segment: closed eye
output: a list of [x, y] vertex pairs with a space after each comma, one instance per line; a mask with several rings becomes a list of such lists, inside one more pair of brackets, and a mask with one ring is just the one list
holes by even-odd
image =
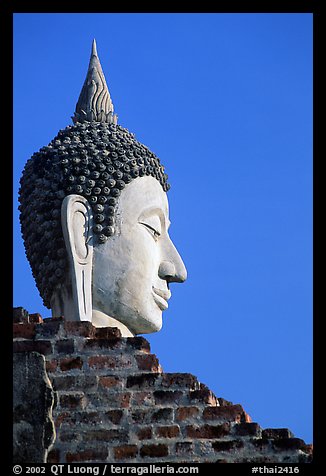
[[155, 240], [156, 241], [157, 241], [161, 234], [155, 229], [151, 226], [146, 223], [140, 222], [148, 231], [153, 237]]

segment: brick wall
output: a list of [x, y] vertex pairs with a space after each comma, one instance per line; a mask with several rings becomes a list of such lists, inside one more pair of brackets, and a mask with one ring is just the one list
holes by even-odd
[[241, 406], [217, 397], [191, 373], [164, 373], [156, 356], [151, 353], [148, 341], [142, 337], [122, 338], [117, 328], [96, 328], [87, 322], [66, 322], [61, 318], [42, 320], [39, 315], [24, 315], [20, 313], [21, 318], [14, 318], [14, 352], [37, 352], [45, 356], [47, 373], [55, 392], [53, 415], [56, 431], [56, 439], [46, 461], [53, 463], [80, 462], [193, 462], [311, 462], [312, 447], [299, 438], [295, 438], [288, 429], [263, 429], [251, 419]]

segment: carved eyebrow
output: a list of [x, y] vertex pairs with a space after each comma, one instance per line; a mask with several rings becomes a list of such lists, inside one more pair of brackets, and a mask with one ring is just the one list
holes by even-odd
[[142, 212], [139, 217], [138, 220], [144, 219], [150, 216], [157, 215], [160, 219], [163, 226], [167, 225], [167, 230], [170, 225], [170, 222], [168, 218], [166, 218], [165, 214], [161, 208], [155, 207], [150, 207]]

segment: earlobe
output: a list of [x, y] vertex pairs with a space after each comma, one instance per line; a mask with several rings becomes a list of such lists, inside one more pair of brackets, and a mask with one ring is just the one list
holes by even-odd
[[92, 210], [87, 200], [83, 197], [79, 195], [68, 195], [63, 201], [61, 209], [61, 218], [63, 233], [66, 249], [68, 254], [71, 273], [74, 307], [73, 316], [64, 316], [69, 320], [92, 321], [92, 268], [93, 250], [92, 227], [93, 217]]

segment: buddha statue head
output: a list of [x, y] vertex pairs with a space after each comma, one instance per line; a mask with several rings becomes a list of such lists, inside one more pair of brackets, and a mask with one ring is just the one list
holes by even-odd
[[137, 141], [134, 134], [117, 124], [117, 118], [98, 57], [94, 39], [87, 75], [78, 101], [72, 124], [60, 131], [48, 146], [43, 147], [27, 161], [20, 181], [21, 185], [19, 193], [21, 226], [26, 252], [36, 284], [45, 306], [52, 310], [52, 316], [64, 316], [66, 320], [86, 320], [98, 327], [111, 326], [120, 328], [123, 336], [155, 332], [162, 328], [162, 313], [168, 306], [168, 301], [171, 296], [170, 283], [185, 281], [187, 274], [184, 264], [169, 236], [169, 211], [167, 193], [169, 186], [166, 175], [158, 157], [145, 146]]

